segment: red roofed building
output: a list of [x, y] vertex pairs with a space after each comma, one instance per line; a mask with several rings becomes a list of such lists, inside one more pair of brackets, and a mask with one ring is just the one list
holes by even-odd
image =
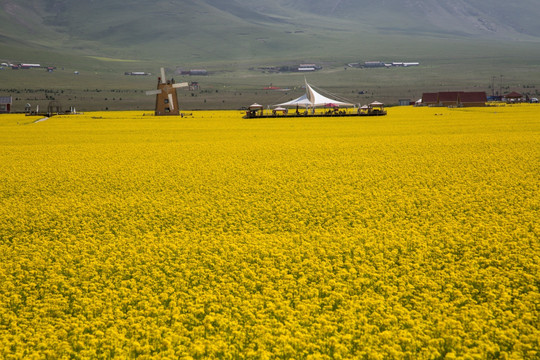
[[438, 93], [423, 93], [422, 98], [422, 105], [427, 106], [439, 105], [438, 104]]
[[461, 93], [460, 94], [460, 106], [467, 107], [482, 107], [486, 105], [487, 99], [487, 94], [484, 92], [463, 92]]
[[487, 99], [487, 94], [484, 92], [470, 92], [457, 91], [453, 92], [424, 93], [422, 97], [422, 105], [427, 106], [463, 107], [482, 107], [486, 105]]
[[446, 107], [455, 106], [459, 106], [459, 98], [460, 92], [439, 92], [439, 99], [438, 104], [441, 106], [448, 106]]

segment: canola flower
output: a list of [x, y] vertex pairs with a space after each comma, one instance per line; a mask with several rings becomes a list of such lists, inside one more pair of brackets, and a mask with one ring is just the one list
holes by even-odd
[[539, 226], [540, 108], [535, 105], [477, 109], [391, 108], [387, 117], [245, 120], [238, 111], [194, 112], [192, 118], [161, 118], [138, 112], [112, 112], [53, 117], [44, 121], [18, 115], [0, 115], [0, 359], [134, 358], [149, 359], [488, 359], [532, 359], [540, 357]]

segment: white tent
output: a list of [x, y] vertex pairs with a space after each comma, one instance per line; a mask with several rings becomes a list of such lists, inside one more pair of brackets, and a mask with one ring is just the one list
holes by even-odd
[[302, 96], [296, 99], [292, 100], [291, 101], [275, 105], [276, 106], [280, 107], [293, 106], [298, 106], [307, 107], [312, 106], [312, 102], [308, 100], [307, 95], [302, 95]]
[[352, 107], [355, 105], [353, 104], [329, 98], [320, 94], [313, 89], [306, 81], [305, 84], [306, 89], [306, 93], [300, 97], [291, 101], [275, 105], [283, 107], [287, 106], [289, 107], [294, 106], [311, 107], [309, 108], [328, 106], [326, 105], [331, 105], [348, 107]]
[[250, 111], [251, 110], [254, 110], [263, 109], [263, 106], [257, 103], [255, 103], [249, 106]]

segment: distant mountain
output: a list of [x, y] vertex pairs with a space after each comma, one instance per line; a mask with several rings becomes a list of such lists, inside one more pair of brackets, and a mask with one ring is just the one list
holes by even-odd
[[322, 49], [339, 50], [335, 43], [347, 43], [360, 46], [357, 39], [376, 41], [377, 37], [410, 36], [449, 38], [481, 38], [505, 41], [520, 40], [540, 42], [540, 5], [537, 0], [523, 0], [516, 2], [497, 0], [448, 0], [443, 2], [434, 0], [171, 0], [0, 0], [0, 45], [71, 52], [87, 55], [132, 58], [148, 60], [161, 59], [177, 59], [181, 61], [219, 61], [255, 57], [271, 58], [295, 55], [299, 57], [320, 53]]
[[436, 0], [307, 0], [297, 0], [293, 2], [285, 0], [268, 1], [264, 0], [242, 1], [244, 4], [265, 13], [279, 12], [285, 14], [292, 9], [296, 11], [349, 20], [364, 24], [368, 24], [379, 30], [407, 33], [422, 31], [427, 33], [461, 35], [498, 36], [505, 38], [514, 38], [522, 36], [540, 37], [540, 23], [538, 19], [540, 12], [540, 3], [535, 0], [527, 0], [516, 2], [512, 2], [504, 0], [448, 0], [444, 1]]

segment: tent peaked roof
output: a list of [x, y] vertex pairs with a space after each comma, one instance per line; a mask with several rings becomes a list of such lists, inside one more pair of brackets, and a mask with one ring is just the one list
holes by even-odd
[[354, 106], [354, 104], [344, 102], [329, 98], [325, 96], [320, 94], [311, 87], [306, 80], [305, 85], [307, 93], [298, 98], [285, 103], [278, 104], [275, 106], [307, 106], [316, 107], [325, 106], [329, 104], [340, 106]]
[[291, 101], [275, 105], [276, 106], [310, 106], [313, 104], [309, 101], [311, 100], [308, 100], [307, 95], [302, 95], [302, 96], [296, 99], [292, 100]]
[[517, 92], [514, 91], [509, 93], [505, 95], [504, 96], [504, 97], [509, 98], [519, 98], [523, 97], [523, 95]]

